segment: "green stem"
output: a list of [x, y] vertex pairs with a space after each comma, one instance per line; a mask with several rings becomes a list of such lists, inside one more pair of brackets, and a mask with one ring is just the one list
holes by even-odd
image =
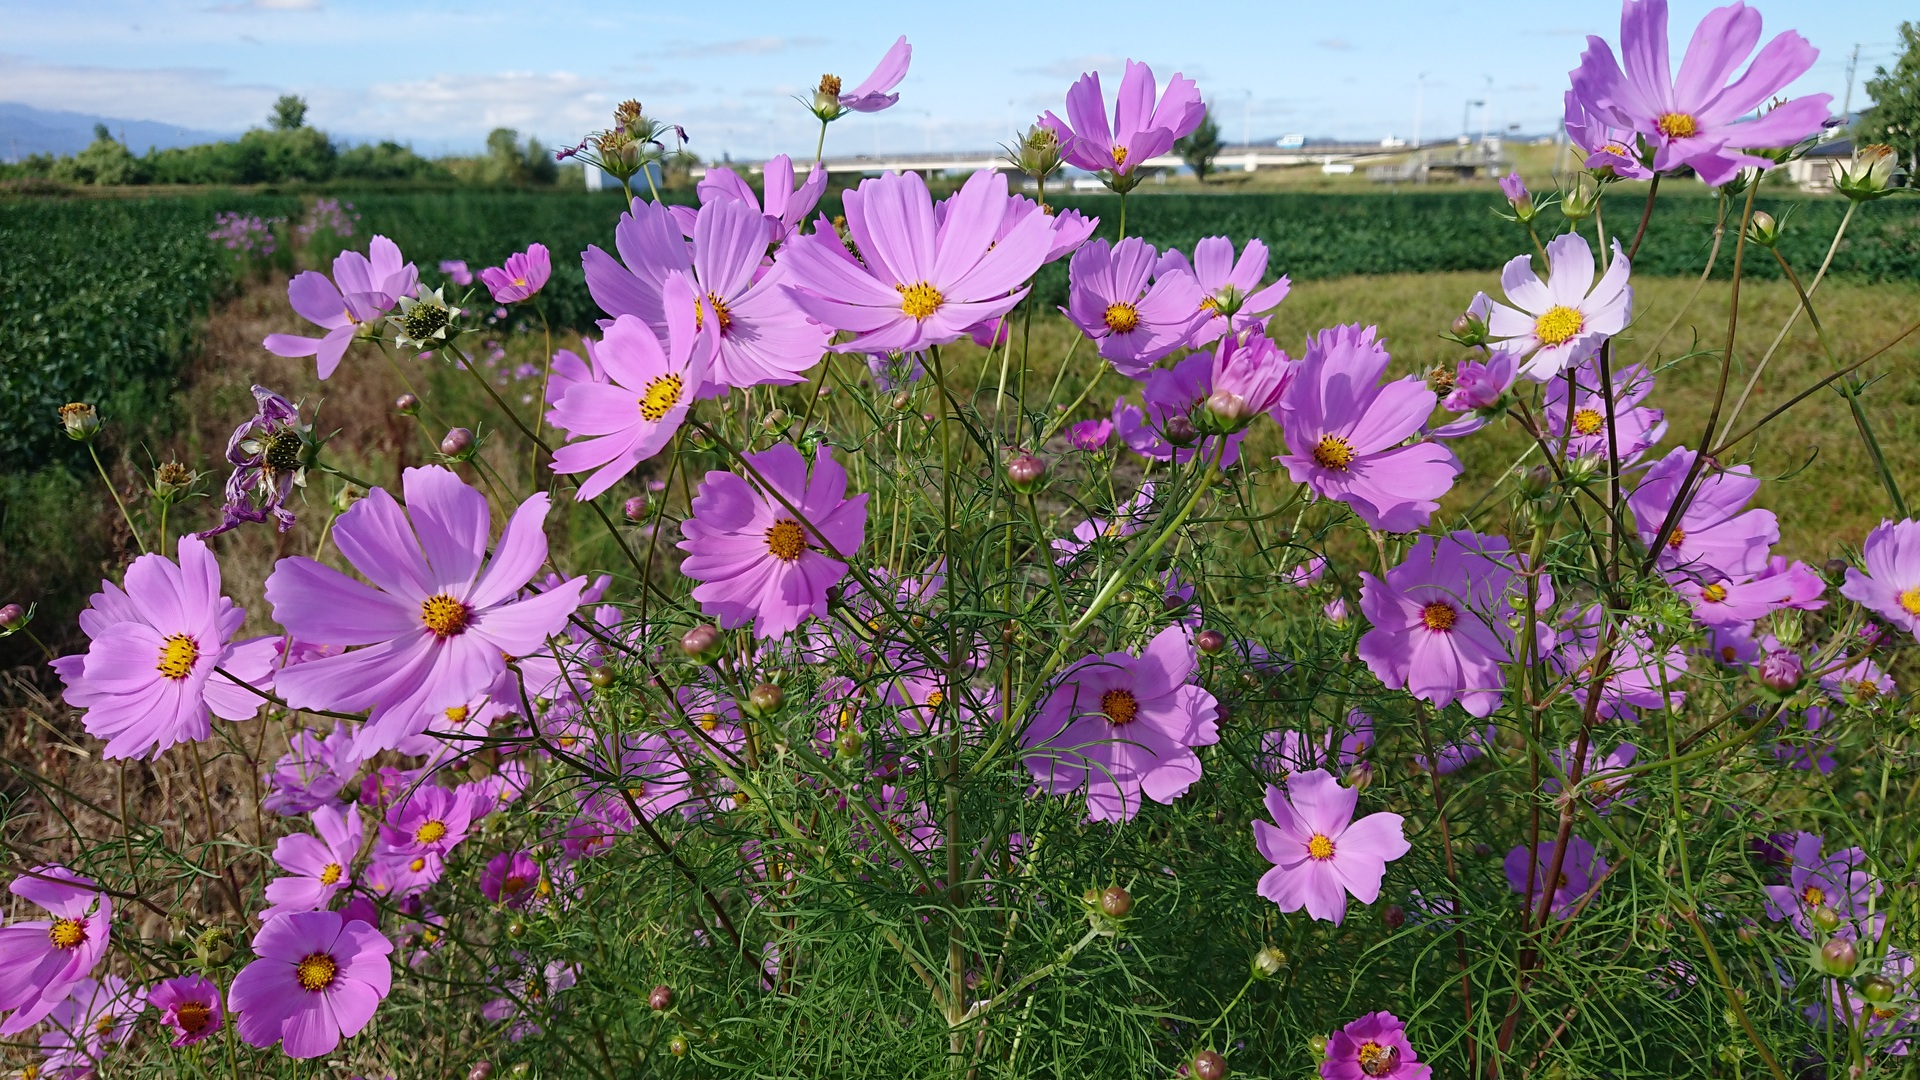
[[144, 553], [150, 550], [142, 538], [116, 488], [109, 476], [92, 442], [88, 440], [87, 445], [89, 453], [114, 502], [127, 526], [136, 544]]

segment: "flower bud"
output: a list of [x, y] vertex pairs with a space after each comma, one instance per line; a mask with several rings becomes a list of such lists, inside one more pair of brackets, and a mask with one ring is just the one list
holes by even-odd
[[1102, 892], [1099, 900], [1101, 911], [1110, 918], [1119, 919], [1124, 918], [1131, 912], [1134, 902], [1128, 890], [1116, 885], [1109, 887]]
[[510, 1075], [517, 1078], [525, 1077], [531, 1074], [532, 1066], [529, 1061], [523, 1060], [514, 1064], [510, 1069]]
[[1890, 1001], [1896, 994], [1897, 988], [1893, 981], [1883, 974], [1878, 973], [1861, 977], [1856, 984], [1860, 993], [1868, 1002], [1878, 1005]]
[[453, 460], [465, 460], [470, 457], [475, 444], [474, 434], [469, 428], [457, 427], [447, 432], [440, 444], [439, 448], [442, 455]]
[[101, 423], [97, 411], [93, 405], [85, 403], [69, 403], [58, 410], [63, 429], [69, 438], [78, 441], [88, 441], [97, 434]]
[[656, 1011], [664, 1011], [672, 1006], [674, 998], [673, 990], [668, 986], [663, 984], [653, 988], [649, 995], [648, 1000], [649, 1007]]
[[1524, 223], [1532, 222], [1537, 212], [1528, 189], [1516, 171], [1505, 177], [1500, 178], [1499, 184], [1519, 222]]
[[675, 1057], [684, 1057], [690, 1052], [690, 1045], [687, 1039], [680, 1035], [675, 1035], [668, 1041], [668, 1052]]
[[1818, 948], [1816, 963], [1827, 974], [1844, 977], [1852, 974], [1858, 963], [1858, 948], [1852, 941], [1839, 938], [1831, 938]]
[[777, 437], [785, 432], [792, 422], [791, 415], [783, 409], [773, 409], [761, 420], [761, 426], [764, 432]]
[[1755, 210], [1751, 216], [1746, 233], [1749, 242], [1768, 248], [1774, 248], [1779, 240], [1780, 224], [1771, 214], [1764, 211]]
[[1006, 477], [1010, 488], [1021, 494], [1032, 494], [1045, 485], [1048, 475], [1048, 467], [1045, 461], [1030, 453], [1023, 452], [1009, 461], [1005, 468]]
[[1323, 606], [1323, 615], [1336, 627], [1345, 627], [1349, 621], [1349, 613], [1344, 597], [1336, 597]]
[[1395, 904], [1389, 904], [1382, 910], [1382, 922], [1389, 930], [1398, 930], [1404, 926], [1406, 919], [1406, 913], [1403, 906]]
[[629, 522], [640, 523], [645, 520], [648, 507], [648, 499], [644, 494], [630, 497], [625, 501], [623, 509], [624, 515]]
[[515, 939], [519, 939], [525, 935], [527, 928], [526, 924], [523, 919], [515, 918], [507, 924], [506, 930], [509, 937]]
[[842, 88], [842, 81], [837, 75], [823, 74], [814, 93], [809, 107], [815, 116], [825, 123], [836, 119], [846, 111], [839, 98]]
[[609, 667], [602, 666], [594, 669], [588, 676], [589, 683], [596, 689], [605, 689], [611, 686], [616, 680], [613, 672]]
[[1800, 685], [1804, 671], [1804, 662], [1797, 653], [1784, 649], [1770, 651], [1763, 659], [1758, 670], [1758, 676], [1761, 683], [1769, 689], [1782, 694], [1790, 693]]
[[471, 1066], [466, 1080], [490, 1080], [494, 1072], [494, 1067], [490, 1061], [482, 1060]]
[[416, 415], [421, 409], [421, 401], [415, 394], [409, 393], [401, 394], [395, 401], [394, 406], [396, 411], [403, 415], [410, 416]]
[[1838, 168], [1834, 180], [1835, 188], [1850, 199], [1857, 201], [1868, 201], [1884, 197], [1895, 192], [1892, 183], [1897, 163], [1896, 155], [1890, 146], [1883, 144], [1872, 144], [1859, 149], [1854, 159]]
[[1043, 179], [1059, 168], [1062, 159], [1058, 134], [1051, 128], [1041, 124], [1034, 124], [1013, 149], [1010, 160], [1019, 171], [1037, 180]]
[[1251, 963], [1253, 975], [1257, 978], [1272, 978], [1288, 967], [1288, 957], [1284, 952], [1268, 944], [1256, 952]]
[[680, 643], [682, 649], [690, 658], [706, 663], [718, 658], [718, 648], [722, 641], [721, 632], [711, 624], [703, 624], [693, 628], [682, 636]]
[[1196, 1054], [1193, 1060], [1193, 1074], [1200, 1080], [1223, 1080], [1228, 1074], [1228, 1066], [1223, 1056], [1211, 1049]]
[[1225, 635], [1218, 630], [1210, 629], [1201, 630], [1196, 636], [1195, 643], [1200, 653], [1210, 656], [1217, 655], [1226, 649], [1228, 643]]
[[12, 632], [20, 629], [25, 626], [28, 620], [28, 612], [18, 603], [9, 603], [0, 607], [0, 631]]
[[195, 940], [195, 959], [197, 964], [204, 969], [223, 965], [234, 953], [233, 936], [226, 928], [215, 926], [203, 931]]
[[1199, 439], [1199, 432], [1190, 419], [1185, 416], [1175, 415], [1165, 422], [1163, 434], [1167, 441], [1178, 448], [1190, 446]]
[[1848, 561], [1842, 558], [1833, 558], [1826, 561], [1823, 567], [1825, 575], [1831, 583], [1842, 582], [1850, 565]]
[[1570, 183], [1563, 189], [1560, 206], [1562, 214], [1570, 221], [1577, 222], [1593, 215], [1601, 194], [1601, 188], [1598, 180], [1585, 171], [1572, 174]]
[[1360, 762], [1349, 768], [1344, 777], [1344, 782], [1346, 786], [1357, 791], [1363, 791], [1370, 786], [1374, 778], [1374, 769], [1370, 763]]
[[779, 686], [769, 683], [761, 683], [753, 688], [749, 695], [747, 704], [750, 712], [760, 716], [772, 715], [780, 711], [784, 704], [784, 693]]
[[1244, 427], [1250, 419], [1245, 399], [1241, 395], [1224, 390], [1215, 392], [1206, 399], [1205, 409], [1212, 426], [1221, 433], [1232, 433]]
[[1839, 927], [1841, 919], [1837, 912], [1829, 906], [1823, 904], [1813, 910], [1810, 915], [1810, 919], [1815, 926], [1825, 932], [1831, 932]]
[[171, 502], [190, 488], [197, 479], [197, 474], [175, 460], [158, 465], [155, 471], [154, 494], [160, 499]]
[[1308, 1048], [1315, 1057], [1324, 1057], [1328, 1043], [1328, 1038], [1322, 1034], [1315, 1034], [1308, 1039]]
[[909, 391], [901, 390], [896, 393], [891, 400], [891, 407], [897, 411], [904, 412], [910, 411], [913, 405], [913, 396]]
[[838, 734], [835, 738], [834, 748], [836, 757], [844, 762], [857, 760], [861, 755], [864, 745], [864, 738], [858, 729], [849, 727]]

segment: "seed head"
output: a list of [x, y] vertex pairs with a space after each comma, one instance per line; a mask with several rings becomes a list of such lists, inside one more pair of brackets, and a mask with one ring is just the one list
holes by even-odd
[[59, 408], [59, 416], [64, 430], [68, 437], [77, 441], [88, 441], [97, 434], [101, 423], [97, 411], [93, 405], [85, 403], [70, 403]]

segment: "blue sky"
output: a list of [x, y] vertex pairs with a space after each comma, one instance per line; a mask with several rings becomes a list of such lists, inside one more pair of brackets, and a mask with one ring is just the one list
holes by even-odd
[[[1214, 102], [1228, 138], [1271, 138], [1289, 132], [1367, 139], [1412, 135], [1419, 98], [1422, 135], [1432, 139], [1482, 127], [1547, 132], [1557, 121], [1561, 91], [1589, 33], [1617, 36], [1617, 5], [1386, 0], [1235, 3], [999, 0], [887, 4], [742, 0], [662, 5], [591, 0], [368, 2], [364, 0], [0, 1], [0, 100], [221, 131], [257, 124], [280, 92], [306, 95], [315, 125], [352, 137], [392, 137], [429, 151], [474, 148], [492, 126], [510, 126], [560, 144], [605, 124], [613, 102], [637, 96], [653, 115], [685, 125], [703, 157], [812, 152], [813, 122], [792, 99], [828, 71], [858, 82], [898, 33], [914, 42], [914, 64], [895, 109], [834, 124], [828, 152], [980, 148], [1004, 141], [1046, 107], [1059, 109], [1066, 88], [1082, 70], [1099, 70], [1110, 86], [1127, 56], [1148, 61], [1161, 76], [1181, 70]], [[1821, 60], [1792, 90], [1844, 94], [1848, 53], [1862, 43], [1861, 82], [1892, 55], [1897, 23], [1914, 15], [1910, 0], [1761, 0], [1767, 35], [1796, 28], [1821, 49]], [[1673, 0], [1673, 35], [1682, 41], [1711, 3]]]

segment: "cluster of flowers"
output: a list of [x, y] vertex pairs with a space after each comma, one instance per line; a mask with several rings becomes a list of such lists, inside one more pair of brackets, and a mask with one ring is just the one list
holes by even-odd
[[[681, 641], [697, 672], [667, 692], [666, 722], [641, 728], [596, 722], [615, 658], [652, 649], [651, 625], [605, 598], [610, 580], [548, 573], [547, 493], [521, 500], [495, 539], [487, 497], [443, 465], [406, 469], [398, 494], [377, 486], [332, 521], [331, 540], [358, 577], [304, 556], [279, 560], [263, 590], [281, 634], [246, 639], [205, 539], [253, 521], [294, 522], [286, 501], [321, 449], [296, 405], [256, 387], [259, 410], [233, 433], [224, 522], [167, 554], [144, 554], [80, 616], [91, 646], [54, 664], [107, 758], [146, 757], [274, 705], [340, 717], [330, 731], [302, 730], [267, 778], [267, 809], [312, 825], [279, 841], [251, 961], [224, 990], [201, 975], [169, 979], [142, 993], [115, 976], [92, 979], [106, 951], [113, 896], [66, 868], [44, 865], [12, 887], [53, 917], [0, 928], [0, 1035], [52, 1020], [46, 1051], [91, 1061], [152, 1003], [182, 1043], [205, 1038], [231, 1015], [241, 1039], [303, 1058], [327, 1054], [366, 1025], [389, 990], [395, 936], [433, 947], [431, 895], [459, 846], [547, 769], [575, 777], [570, 808], [535, 848], [492, 852], [478, 886], [490, 902], [511, 909], [568, 902], [570, 868], [661, 822], [696, 821], [743, 806], [755, 724], [787, 708], [777, 684], [742, 694], [719, 673], [728, 631], [751, 637], [758, 662], [819, 672], [811, 751], [834, 763], [862, 762], [865, 738], [936, 739], [986, 754], [1012, 744], [1036, 796], [1067, 799], [1090, 822], [1124, 823], [1193, 789], [1224, 715], [1201, 670], [1236, 643], [1203, 626], [1179, 568], [1151, 572], [1169, 614], [1128, 648], [1057, 657], [1027, 696], [1011, 701], [987, 643], [920, 633], [947, 613], [945, 560], [916, 575], [890, 574], [866, 548], [869, 504], [828, 442], [738, 450], [694, 483], [678, 546], [698, 624]], [[1469, 354], [1452, 369], [1389, 380], [1390, 353], [1371, 325], [1321, 329], [1293, 359], [1267, 333], [1289, 281], [1267, 281], [1267, 247], [1213, 236], [1184, 251], [1092, 237], [1098, 221], [1012, 193], [1003, 174], [979, 172], [942, 200], [915, 174], [872, 177], [844, 195], [845, 221], [814, 218], [827, 177], [775, 157], [758, 192], [729, 169], [709, 170], [694, 208], [633, 199], [615, 227], [615, 253], [589, 246], [581, 258], [602, 331], [552, 358], [543, 422], [566, 437], [549, 461], [583, 503], [612, 491], [690, 432], [717, 443], [698, 406], [741, 390], [802, 384], [824, 354], [854, 355], [892, 386], [939, 373], [940, 348], [965, 339], [997, 348], [1042, 265], [1068, 258], [1067, 318], [1141, 395], [1071, 429], [1075, 452], [1105, 455], [1112, 440], [1168, 472], [1046, 546], [1046, 575], [1095, 587], [1127, 545], [1159, 550], [1265, 417], [1285, 444], [1277, 460], [1308, 497], [1341, 505], [1376, 535], [1425, 531], [1463, 468], [1449, 444], [1513, 413], [1550, 457], [1546, 478], [1639, 475], [1623, 500], [1650, 567], [1692, 613], [1682, 632], [1555, 582], [1504, 536], [1463, 530], [1418, 536], [1381, 574], [1360, 571], [1358, 661], [1420, 710], [1459, 707], [1478, 724], [1510, 698], [1509, 672], [1542, 665], [1588, 717], [1576, 743], [1552, 754], [1545, 792], [1601, 815], [1631, 804], [1636, 745], [1609, 733], [1681, 704], [1696, 637], [1705, 661], [1744, 672], [1779, 705], [1782, 761], [1830, 769], [1806, 738], [1830, 715], [1893, 689], [1871, 654], [1883, 635], [1920, 630], [1920, 522], [1885, 522], [1837, 590], [1883, 620], [1841, 655], [1814, 652], [1791, 627], [1830, 602], [1822, 574], [1774, 554], [1779, 523], [1752, 503], [1759, 479], [1683, 446], [1649, 458], [1667, 431], [1648, 369], [1611, 366], [1611, 341], [1632, 319], [1631, 258], [1568, 233], [1544, 245], [1545, 279], [1520, 255], [1454, 325]], [[1568, 120], [1595, 167], [1625, 178], [1691, 168], [1711, 184], [1774, 162], [1754, 153], [1817, 133], [1825, 98], [1787, 101], [1758, 120], [1740, 119], [1812, 63], [1797, 34], [1776, 39], [1737, 83], [1723, 84], [1759, 37], [1758, 16], [1739, 4], [1711, 13], [1675, 80], [1667, 77], [1662, 0], [1628, 0], [1622, 35], [1629, 75], [1597, 39], [1574, 74]], [[1400, 814], [1360, 812], [1375, 722], [1357, 711], [1340, 730], [1267, 732], [1258, 766], [1271, 778], [1250, 841], [1272, 867], [1249, 886], [1279, 908], [1335, 924], [1380, 896], [1389, 865], [1412, 850]], [[325, 333], [265, 339], [274, 355], [313, 358], [328, 379], [354, 343], [390, 334], [400, 347], [457, 356], [463, 301], [449, 304], [385, 236], [289, 284], [291, 307]], [[1083, 77], [1029, 138], [1120, 191], [1205, 116], [1196, 85], [1129, 62], [1110, 121], [1097, 75]], [[1764, 911], [1819, 946], [1837, 980], [1874, 944], [1888, 978], [1905, 981], [1911, 962], [1876, 946], [1887, 923], [1861, 852], [1800, 833], [1776, 839]], [[874, 858], [917, 863], [949, 840], [901, 779], [923, 765], [909, 755], [857, 776], [844, 797]], [[1556, 839], [1510, 849], [1504, 876], [1541, 920], [1574, 918], [1611, 873], [1596, 845], [1564, 828]], [[1396, 1016], [1373, 1011], [1317, 1043], [1326, 1080], [1429, 1077]], [[904, 40], [852, 94], [828, 76], [810, 106], [823, 122], [892, 105], [910, 55]], [[487, 1015], [535, 1032], [529, 1005], [572, 984], [568, 964], [528, 957]], [[496, 305], [527, 303], [550, 278], [550, 253], [538, 244], [477, 275]], [[1880, 1034], [1905, 1030], [1914, 1011], [1838, 980], [1825, 1017], [1874, 1009]], [[1491, 726], [1419, 759], [1437, 777], [1492, 753]], [[502, 752], [488, 779], [451, 785], [452, 765], [483, 744]], [[1005, 477], [1023, 495], [1045, 482], [1046, 464], [1020, 452]], [[1542, 385], [1540, 419], [1512, 407], [1526, 381]], [[1324, 556], [1290, 570], [1289, 584], [1311, 585], [1328, 567]], [[1250, 668], [1285, 666], [1255, 641], [1242, 644]], [[463, 261], [438, 267], [454, 288], [476, 280]], [[1457, 901], [1430, 896], [1427, 913], [1444, 921]]]
[[325, 234], [343, 240], [355, 236], [355, 226], [361, 216], [355, 211], [352, 203], [329, 197], [317, 198], [301, 222], [294, 229], [300, 245], [305, 246], [317, 236]]
[[216, 216], [215, 228], [207, 234], [208, 239], [243, 258], [268, 258], [278, 250], [278, 237], [275, 231], [285, 220], [277, 217], [267, 218], [228, 210]]

